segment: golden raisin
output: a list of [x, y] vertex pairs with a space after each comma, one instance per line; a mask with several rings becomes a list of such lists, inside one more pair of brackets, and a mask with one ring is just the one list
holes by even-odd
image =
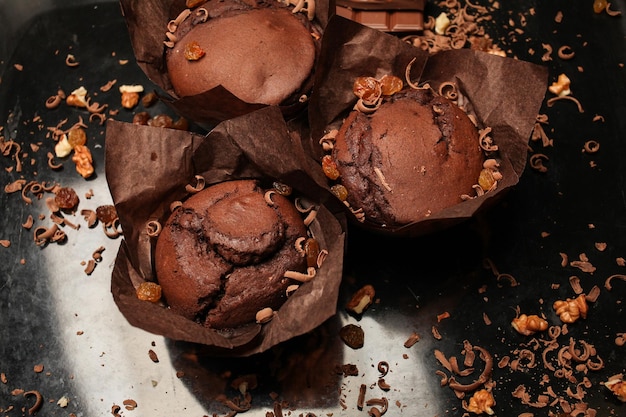
[[72, 209], [77, 206], [79, 202], [79, 198], [77, 194], [73, 188], [67, 187], [60, 187], [55, 196], [55, 202], [59, 208], [69, 210], [67, 209]]
[[86, 133], [84, 129], [79, 127], [75, 127], [70, 130], [67, 135], [68, 141], [71, 147], [74, 148], [78, 145], [83, 145], [86, 143], [87, 139]]
[[358, 97], [366, 101], [375, 101], [381, 94], [381, 85], [375, 78], [371, 77], [357, 77], [353, 85], [353, 93]]
[[386, 96], [390, 96], [402, 90], [403, 86], [403, 81], [398, 77], [391, 75], [384, 75], [379, 81], [381, 85], [382, 94]]
[[184, 56], [187, 60], [191, 61], [195, 61], [201, 59], [205, 55], [205, 51], [201, 48], [197, 41], [191, 41], [185, 45], [184, 52]]
[[480, 173], [478, 181], [479, 186], [485, 191], [487, 191], [491, 190], [494, 185], [496, 181], [493, 175], [493, 171], [489, 169], [483, 169]]
[[336, 180], [340, 175], [336, 163], [330, 155], [325, 155], [322, 160], [322, 166], [324, 174], [331, 180]]
[[162, 289], [161, 291], [161, 286], [153, 282], [145, 281], [140, 284], [136, 290], [137, 298], [144, 301], [157, 302], [161, 299]]
[[116, 220], [118, 216], [114, 205], [103, 205], [96, 208], [96, 216], [98, 220], [105, 224], [109, 224]]
[[600, 13], [606, 8], [607, 4], [607, 0], [594, 0], [593, 7], [594, 12], [599, 14]]
[[346, 187], [341, 184], [336, 184], [331, 187], [331, 192], [341, 201], [346, 201], [346, 200], [348, 196], [348, 191]]

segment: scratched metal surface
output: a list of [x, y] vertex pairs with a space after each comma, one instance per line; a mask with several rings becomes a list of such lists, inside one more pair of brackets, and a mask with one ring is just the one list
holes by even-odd
[[[626, 272], [615, 260], [626, 255], [625, 145], [625, 64], [624, 18], [592, 14], [590, 2], [553, 1], [549, 2], [505, 2], [490, 28], [493, 38], [508, 34], [509, 18], [519, 26], [521, 12], [526, 18], [525, 34], [508, 37], [503, 49], [523, 59], [541, 63], [542, 43], [572, 46], [577, 56], [569, 62], [555, 58], [547, 63], [552, 79], [564, 71], [572, 80], [572, 91], [585, 107], [581, 114], [571, 102], [541, 108], [549, 117], [548, 133], [555, 145], [545, 149], [532, 142], [533, 150], [548, 155], [546, 174], [528, 168], [521, 181], [498, 206], [474, 220], [437, 235], [403, 241], [350, 229], [339, 313], [315, 331], [256, 356], [240, 359], [212, 358], [201, 347], [173, 342], [131, 327], [116, 309], [109, 291], [110, 274], [120, 240], [106, 238], [100, 229], [69, 230], [66, 244], [37, 247], [21, 224], [28, 216], [47, 212], [42, 200], [26, 206], [19, 195], [0, 193], [0, 239], [11, 240], [8, 248], [0, 247], [0, 371], [7, 379], [0, 383], [0, 415], [24, 416], [33, 399], [15, 393], [14, 389], [39, 390], [45, 399], [40, 416], [109, 416], [113, 406], [131, 398], [139, 404], [135, 410], [120, 409], [124, 416], [171, 415], [187, 416], [226, 415], [229, 410], [215, 399], [219, 394], [238, 395], [228, 384], [237, 375], [257, 373], [260, 385], [252, 391], [252, 408], [245, 415], [260, 417], [273, 410], [274, 394], [289, 403], [284, 413], [343, 416], [366, 415], [355, 407], [360, 384], [368, 385], [368, 397], [385, 396], [391, 401], [387, 415], [462, 415], [461, 403], [447, 387], [440, 387], [434, 349], [459, 357], [464, 339], [488, 349], [497, 361], [530, 340], [513, 332], [510, 325], [517, 305], [523, 312], [544, 314], [553, 325], [559, 323], [551, 307], [552, 301], [574, 296], [567, 279], [578, 274], [586, 292], [596, 285], [603, 289], [597, 302], [592, 304], [587, 319], [569, 326], [569, 337], [593, 343], [606, 367], [586, 375], [593, 384], [583, 399], [602, 416], [625, 414], [626, 407], [598, 383], [625, 369], [626, 348], [615, 345], [616, 334], [626, 332], [625, 283], [615, 281], [613, 291], [604, 290], [604, 281], [609, 275]], [[0, 121], [3, 136], [23, 144], [24, 172], [6, 171], [16, 163], [10, 156], [0, 158], [2, 186], [19, 178], [58, 182], [75, 188], [81, 197], [91, 188], [95, 195], [89, 200], [81, 198], [80, 209], [111, 203], [104, 176], [103, 127], [90, 123], [89, 132], [97, 175], [87, 182], [76, 174], [70, 161], [59, 172], [48, 169], [45, 154], [54, 147], [45, 130], [67, 117], [75, 121], [80, 111], [63, 107], [52, 111], [43, 109], [43, 102], [60, 87], [68, 91], [83, 85], [92, 92], [114, 77], [119, 83], [151, 85], [133, 61], [132, 52], [117, 3], [67, 2], [46, 2], [3, 1], [0, 5], [0, 75]], [[521, 372], [494, 368], [496, 415], [517, 415], [525, 411], [541, 415], [562, 412], [558, 405], [535, 410], [510, 395], [517, 386], [525, 383], [534, 399], [546, 389], [540, 378], [549, 373], [540, 366]], [[366, 282], [375, 285], [378, 300], [359, 321], [341, 309], [352, 292]], [[357, 351], [346, 347], [338, 338], [338, 329], [346, 323], [356, 323], [365, 329], [365, 346]], [[584, 252], [597, 270], [592, 274], [561, 264], [561, 252], [576, 260]], [[490, 258], [500, 272], [514, 275], [520, 286], [498, 285], [493, 273], [483, 267], [483, 258]], [[388, 361], [390, 392], [376, 389], [378, 361]], [[98, 246], [104, 246], [103, 260], [88, 277], [82, 264]], [[355, 363], [360, 375], [344, 377], [335, 373], [335, 366]], [[601, 143], [597, 154], [582, 153], [583, 144], [593, 138]], [[421, 334], [421, 340], [409, 350], [402, 345], [412, 331]], [[551, 375], [549, 384], [560, 394], [570, 385]], [[67, 53], [75, 54], [81, 65], [70, 70], [63, 62]], [[101, 94], [98, 99], [118, 109], [117, 95]], [[130, 120], [133, 113], [122, 110], [116, 119]], [[430, 332], [436, 325], [443, 338], [435, 341]], [[55, 403], [63, 396], [70, 400], [65, 409]], [[150, 348], [159, 356], [158, 364], [149, 359]], [[596, 250], [595, 242], [607, 242], [605, 251]], [[613, 8], [626, 11], [624, 1], [617, 1]], [[438, 322], [437, 315], [447, 311], [451, 317]], [[559, 24], [554, 19], [560, 9], [565, 17]], [[42, 373], [33, 371], [36, 364], [45, 365]], [[595, 114], [604, 116], [604, 122], [592, 121]], [[32, 151], [30, 143], [40, 144], [39, 152]], [[439, 11], [430, 3], [427, 12]], [[82, 223], [79, 214], [70, 219]], [[492, 320], [486, 325], [483, 312]]]

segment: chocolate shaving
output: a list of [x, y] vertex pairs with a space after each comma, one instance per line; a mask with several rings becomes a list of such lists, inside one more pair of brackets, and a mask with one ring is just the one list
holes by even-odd
[[28, 409], [28, 413], [29, 415], [33, 415], [37, 413], [41, 408], [43, 404], [43, 397], [41, 393], [39, 391], [35, 390], [31, 390], [23, 393], [24, 397], [33, 396], [35, 397], [35, 403]]
[[612, 283], [611, 283], [614, 279], [618, 279], [624, 281], [626, 281], [626, 275], [620, 274], [616, 274], [609, 276], [605, 281], [604, 286], [607, 290], [611, 291], [612, 289]]

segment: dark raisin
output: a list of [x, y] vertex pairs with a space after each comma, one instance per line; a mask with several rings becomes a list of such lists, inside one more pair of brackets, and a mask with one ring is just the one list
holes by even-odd
[[346, 345], [354, 349], [358, 349], [364, 346], [364, 333], [363, 329], [359, 326], [352, 324], [348, 324], [340, 329], [339, 335]]
[[67, 187], [60, 187], [55, 196], [55, 202], [59, 208], [66, 210], [70, 210], [77, 206], [79, 202], [79, 198], [77, 194], [73, 188]]
[[96, 208], [96, 215], [99, 221], [103, 222], [105, 224], [109, 224], [118, 218], [115, 206], [111, 205], [104, 205]]
[[171, 128], [173, 124], [173, 119], [169, 116], [164, 114], [160, 114], [151, 119], [148, 123], [151, 126], [158, 127]]

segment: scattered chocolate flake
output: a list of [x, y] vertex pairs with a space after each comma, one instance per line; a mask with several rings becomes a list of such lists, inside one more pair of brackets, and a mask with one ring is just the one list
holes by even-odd
[[582, 287], [580, 283], [580, 278], [576, 276], [570, 276], [569, 281], [570, 284], [573, 290], [577, 295], [582, 293], [583, 291]]
[[124, 407], [128, 410], [134, 410], [138, 405], [136, 401], [132, 399], [127, 399], [123, 401], [123, 403]]
[[94, 272], [96, 265], [96, 264], [95, 260], [91, 259], [87, 261], [86, 268], [84, 269], [84, 273], [89, 276]]
[[39, 391], [35, 390], [31, 390], [23, 393], [24, 397], [34, 396], [35, 398], [35, 402], [32, 407], [31, 406], [28, 410], [28, 415], [33, 415], [37, 413], [41, 408], [43, 404], [43, 397], [41, 393]]
[[157, 363], [159, 362], [158, 356], [154, 350], [150, 349], [148, 352], [149, 357], [152, 362]]
[[600, 288], [596, 285], [594, 285], [586, 296], [586, 300], [589, 302], [596, 302], [600, 294]]
[[615, 274], [610, 276], [605, 280], [605, 284], [604, 285], [607, 290], [611, 291], [612, 289], [612, 285], [611, 283], [613, 279], [619, 279], [623, 281], [626, 281], [626, 275], [619, 274]]
[[344, 364], [342, 365], [337, 365], [335, 371], [337, 374], [342, 375], [345, 377], [352, 376], [358, 376], [359, 372], [358, 368], [356, 364]]
[[450, 313], [446, 311], [447, 312], [442, 313], [437, 315], [437, 321], [439, 324], [442, 320], [450, 317]]
[[111, 414], [116, 417], [121, 417], [121, 414], [119, 413], [121, 410], [121, 406], [114, 404], [111, 408]]
[[431, 328], [431, 332], [434, 338], [441, 341], [442, 337], [438, 330], [436, 326], [433, 325]]
[[359, 394], [357, 400], [357, 409], [362, 410], [364, 406], [365, 402], [365, 398], [367, 387], [365, 384], [361, 384], [359, 390]]
[[404, 347], [407, 348], [409, 348], [416, 344], [420, 339], [419, 333], [413, 332], [404, 343]]
[[581, 253], [579, 256], [579, 260], [575, 261], [571, 261], [570, 264], [572, 266], [580, 269], [581, 271], [586, 272], [592, 274], [595, 272], [596, 268], [590, 263], [588, 258], [585, 253]]

